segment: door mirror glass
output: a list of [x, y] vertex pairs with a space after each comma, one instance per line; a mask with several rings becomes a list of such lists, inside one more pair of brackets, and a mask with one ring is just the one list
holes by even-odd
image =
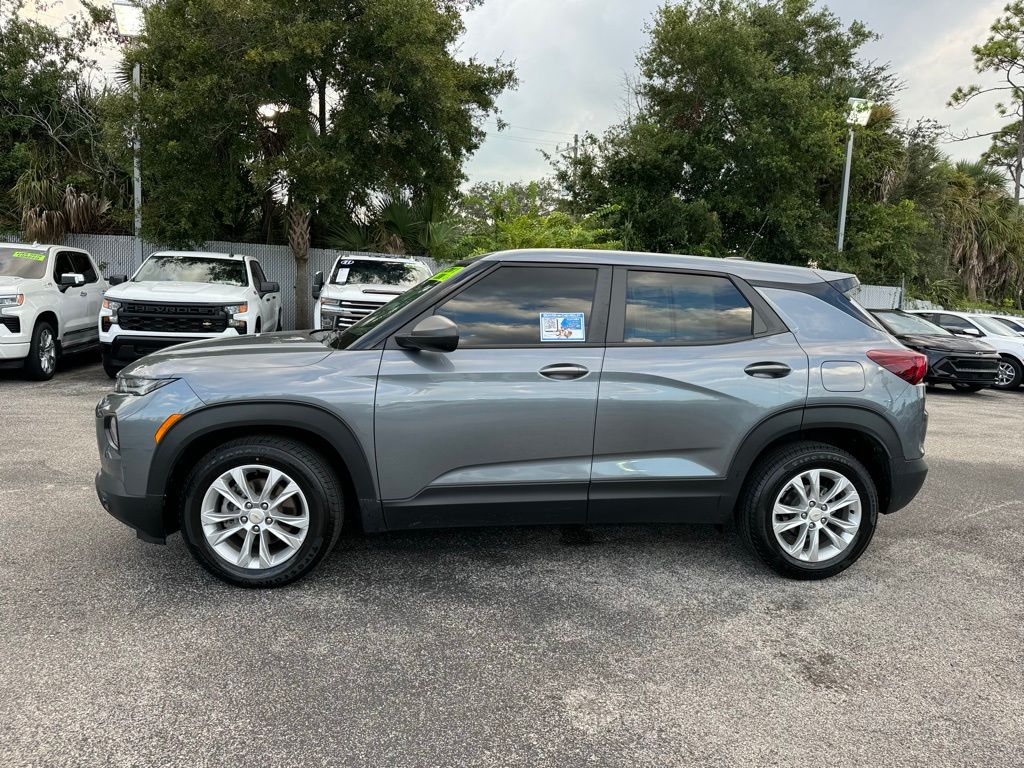
[[324, 275], [322, 271], [317, 271], [314, 276], [313, 281], [312, 296], [315, 300], [320, 298], [324, 284]]
[[63, 273], [60, 278], [60, 285], [65, 288], [70, 287], [78, 287], [85, 284], [85, 279], [84, 275], [77, 273]]
[[259, 291], [261, 295], [280, 291], [280, 287], [277, 282], [269, 281], [262, 281], [259, 285]]
[[459, 339], [459, 333], [457, 325], [449, 319], [440, 315], [433, 315], [423, 319], [413, 327], [410, 332], [397, 335], [395, 339], [397, 344], [404, 349], [443, 352], [452, 352], [458, 347]]

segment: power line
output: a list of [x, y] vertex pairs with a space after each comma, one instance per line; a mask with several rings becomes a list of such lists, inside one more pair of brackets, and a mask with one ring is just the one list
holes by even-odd
[[500, 127], [505, 127], [534, 132], [550, 134], [568, 136], [574, 136], [574, 132], [569, 132], [551, 129], [534, 128], [505, 122], [501, 122], [493, 118], [490, 119]]

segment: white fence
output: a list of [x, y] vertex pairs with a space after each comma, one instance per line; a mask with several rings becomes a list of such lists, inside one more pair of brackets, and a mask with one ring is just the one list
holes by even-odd
[[871, 285], [860, 285], [848, 294], [866, 309], [900, 309], [903, 299], [903, 289], [899, 287]]
[[[283, 321], [285, 328], [295, 328], [295, 293], [296, 271], [294, 259], [288, 246], [211, 241], [202, 245], [198, 250], [244, 254], [259, 259], [268, 279], [279, 283], [282, 291]], [[116, 274], [132, 274], [138, 265], [134, 263], [134, 238], [130, 236], [69, 234], [65, 236], [62, 244], [71, 247], [81, 248], [90, 252], [105, 276]], [[317, 270], [327, 272], [339, 255], [383, 256], [375, 253], [358, 253], [326, 249], [312, 248], [309, 253], [309, 265], [310, 281]], [[154, 244], [143, 243], [143, 257], [168, 248]], [[18, 235], [0, 233], [0, 242], [20, 242]], [[436, 270], [436, 264], [431, 258], [418, 258], [432, 270]], [[307, 285], [304, 290], [311, 291], [311, 285]]]

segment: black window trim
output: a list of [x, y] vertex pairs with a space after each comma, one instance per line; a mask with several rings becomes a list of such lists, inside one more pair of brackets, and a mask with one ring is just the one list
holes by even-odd
[[538, 342], [526, 344], [511, 344], [463, 345], [461, 338], [458, 349], [486, 350], [491, 349], [542, 349], [603, 348], [606, 343], [613, 267], [603, 264], [536, 262], [496, 262], [491, 268], [481, 270], [479, 274], [437, 297], [408, 321], [388, 333], [385, 349], [400, 349], [394, 337], [409, 330], [423, 318], [436, 314], [439, 307], [499, 269], [537, 268], [554, 269], [585, 269], [598, 272], [587, 337], [593, 340], [584, 342]]
[[[763, 297], [745, 281], [732, 273], [669, 267], [650, 267], [638, 264], [625, 266], [615, 266], [606, 346], [610, 348], [667, 347], [696, 347], [717, 346], [744, 342], [788, 332], [788, 328]], [[705, 341], [674, 341], [650, 342], [624, 341], [625, 318], [628, 275], [629, 271], [663, 273], [722, 278], [730, 281], [751, 307], [753, 317], [751, 334], [730, 338]]]

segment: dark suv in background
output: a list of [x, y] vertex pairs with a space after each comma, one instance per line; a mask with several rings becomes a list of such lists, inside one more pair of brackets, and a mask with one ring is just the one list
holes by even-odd
[[280, 586], [309, 572], [332, 548], [348, 515], [369, 532], [448, 526], [632, 523], [736, 523], [746, 544], [776, 571], [802, 580], [827, 577], [852, 565], [870, 544], [879, 514], [897, 511], [915, 497], [925, 478], [924, 356], [907, 349], [843, 294], [858, 283], [852, 275], [744, 261], [634, 253], [536, 250], [498, 253], [444, 270], [344, 331], [293, 332], [189, 343], [154, 354], [125, 369], [95, 412], [101, 467], [96, 483], [102, 505], [149, 541], [161, 542], [179, 527], [197, 560], [221, 579], [244, 586]]

